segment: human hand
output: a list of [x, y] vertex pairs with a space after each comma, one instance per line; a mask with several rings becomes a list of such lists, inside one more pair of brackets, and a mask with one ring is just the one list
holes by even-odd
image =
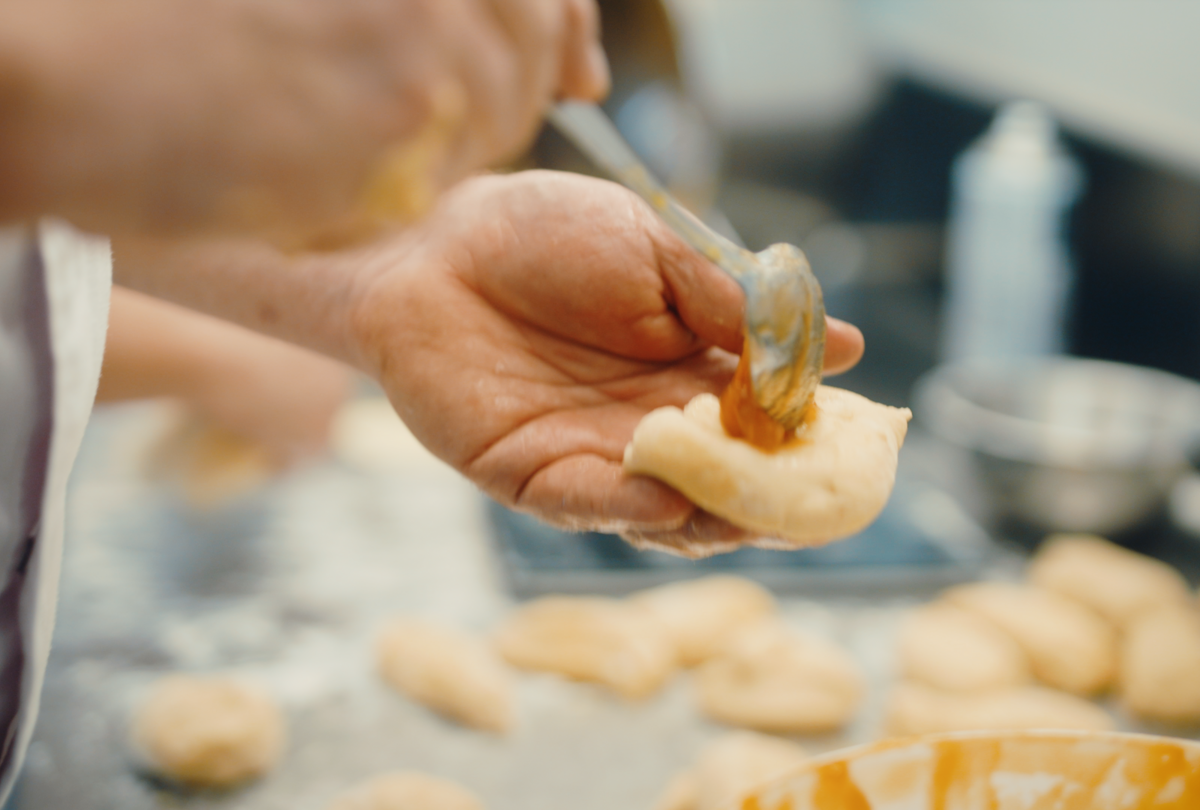
[[[747, 538], [740, 530], [702, 511], [660, 481], [623, 473], [621, 457], [638, 421], [653, 408], [683, 404], [700, 392], [719, 392], [731, 378], [742, 343], [742, 293], [735, 283], [679, 240], [638, 198], [614, 184], [573, 175], [528, 172], [469, 180], [450, 192], [427, 219], [403, 236], [365, 251], [354, 260], [369, 269], [360, 282], [355, 322], [366, 368], [380, 379], [401, 417], [425, 445], [503, 504], [567, 528], [618, 532], [638, 543], [670, 547], [702, 541], [718, 551]], [[829, 319], [826, 372], [847, 370], [862, 354], [862, 336], [853, 326]]]
[[105, 233], [170, 235], [237, 230], [269, 235], [276, 242], [293, 243], [356, 214], [372, 182], [410, 182], [427, 198], [472, 171], [512, 155], [534, 136], [546, 106], [557, 96], [597, 99], [607, 91], [607, 68], [599, 43], [595, 0], [117, 0], [100, 4], [71, 0], [3, 4], [0, 22], [0, 222], [58, 214], [87, 229]]

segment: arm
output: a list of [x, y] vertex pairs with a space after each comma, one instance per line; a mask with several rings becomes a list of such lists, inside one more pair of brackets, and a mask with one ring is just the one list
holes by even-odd
[[[354, 252], [286, 259], [271, 250], [229, 246], [179, 254], [182, 264], [170, 265], [172, 247], [114, 246], [119, 280], [352, 362], [381, 382], [401, 417], [426, 446], [501, 502], [561, 525], [641, 534], [685, 532], [692, 538], [730, 537], [731, 527], [699, 512], [679, 494], [655, 480], [624, 475], [620, 458], [638, 420], [656, 406], [681, 405], [699, 392], [718, 392], [730, 379], [741, 343], [742, 296], [737, 285], [675, 237], [639, 199], [613, 184], [572, 175], [531, 172], [470, 180], [451, 191], [432, 214], [408, 232]], [[826, 367], [833, 372], [853, 365], [862, 351], [862, 336], [852, 326], [830, 320]], [[171, 265], [170, 275], [152, 271]]]
[[156, 234], [254, 232], [286, 243], [356, 216], [371, 182], [385, 175], [433, 194], [472, 171], [511, 156], [533, 137], [547, 103], [561, 95], [596, 99], [608, 89], [593, 0], [111, 0], [7, 0], [0, 10], [0, 222], [56, 215], [94, 232]]
[[118, 287], [113, 293], [98, 402], [160, 397], [180, 398], [208, 421], [265, 447], [275, 460], [284, 464], [320, 451], [327, 440], [335, 413], [350, 392], [351, 374], [345, 366], [289, 344], [248, 331], [238, 326]]

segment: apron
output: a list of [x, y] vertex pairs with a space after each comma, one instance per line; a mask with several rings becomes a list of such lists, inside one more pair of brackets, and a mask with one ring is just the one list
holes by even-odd
[[111, 253], [107, 240], [82, 234], [63, 224], [47, 220], [34, 229], [0, 228], [0, 806], [7, 799], [21, 766], [35, 724], [54, 623], [62, 549], [67, 482], [94, 402], [103, 354], [111, 281]]

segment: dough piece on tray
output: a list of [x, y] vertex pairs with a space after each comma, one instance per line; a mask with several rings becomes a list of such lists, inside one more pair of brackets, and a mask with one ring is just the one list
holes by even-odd
[[[801, 432], [800, 436], [775, 452], [766, 452], [742, 440], [729, 437], [721, 424], [719, 398], [710, 394], [696, 395], [685, 408], [667, 407], [656, 409], [641, 420], [624, 455], [624, 468], [628, 473], [648, 475], [669, 484], [704, 509], [736, 525], [761, 534], [775, 547], [798, 547], [818, 545], [853, 534], [873, 521], [886, 503], [894, 483], [898, 454], [907, 430], [910, 411], [881, 405], [848, 391], [822, 385], [815, 395], [816, 416]], [[682, 549], [702, 553], [702, 549]]]
[[674, 647], [658, 623], [648, 619], [644, 612], [631, 605], [611, 599], [556, 596], [534, 600], [515, 611], [498, 630], [495, 640], [498, 651], [512, 665], [522, 669], [554, 672], [572, 679], [600, 683], [630, 699], [643, 698], [658, 690], [676, 669]]
[[1123, 643], [1120, 681], [1122, 702], [1131, 711], [1142, 718], [1175, 724], [1200, 725], [1200, 611], [1190, 606], [1171, 606], [1144, 614], [1128, 628]]
[[327, 810], [484, 810], [484, 804], [475, 794], [452, 781], [417, 772], [408, 771], [385, 774], [374, 778], [347, 792], [333, 802]]
[[513, 687], [507, 668], [488, 645], [460, 631], [418, 619], [398, 619], [388, 625], [379, 636], [376, 649], [380, 673], [391, 686], [428, 707], [465, 725], [488, 731], [505, 732], [512, 726], [515, 714]]
[[1156, 559], [1128, 550], [1094, 535], [1062, 534], [1048, 537], [1029, 566], [1028, 577], [1033, 584], [1055, 591], [1082, 603], [1119, 627], [1124, 627], [1145, 612], [1166, 606], [1187, 604], [1190, 593], [1185, 579], [1172, 567]]
[[778, 621], [766, 621], [741, 633], [719, 654], [702, 665], [695, 674], [694, 685], [700, 710], [712, 719], [731, 725], [778, 733], [805, 733], [829, 731], [843, 726], [858, 708], [864, 689], [864, 679], [858, 667], [848, 654], [833, 644], [820, 638], [794, 633]]
[[961, 731], [1043, 729], [1103, 731], [1114, 729], [1112, 718], [1098, 706], [1087, 700], [1062, 692], [1038, 686], [1028, 686], [982, 693], [956, 693], [939, 691], [921, 684], [901, 683], [892, 689], [885, 712], [885, 731], [892, 736], [902, 736]]
[[809, 756], [801, 746], [789, 740], [747, 731], [738, 731], [728, 733], [708, 744], [702, 751], [693, 768], [677, 776], [670, 782], [655, 806], [655, 810], [721, 810], [740, 806], [744, 797], [773, 780], [782, 777], [806, 761]]
[[1035, 676], [1048, 686], [1081, 695], [1093, 695], [1111, 686], [1117, 670], [1117, 638], [1113, 627], [1086, 607], [1055, 592], [1032, 586], [993, 582], [980, 582], [951, 588], [944, 594], [947, 600], [990, 621], [1012, 637], [1027, 653]]
[[170, 676], [160, 681], [136, 714], [133, 725], [133, 742], [154, 769], [168, 778], [190, 786], [227, 788], [259, 777], [276, 764], [283, 750], [285, 738], [284, 719], [277, 705], [264, 693], [234, 679]]
[[1027, 655], [1013, 638], [985, 618], [945, 602], [936, 602], [919, 607], [908, 616], [901, 629], [898, 648], [899, 668], [902, 676], [938, 689], [950, 691], [984, 691], [1020, 686], [1031, 681], [1032, 676]]
[[631, 604], [645, 610], [660, 623], [675, 646], [677, 659], [682, 666], [695, 666], [715, 654], [737, 630], [762, 619], [776, 611], [776, 603], [770, 592], [750, 579], [729, 575], [715, 575], [656, 587], [634, 594], [630, 600]]

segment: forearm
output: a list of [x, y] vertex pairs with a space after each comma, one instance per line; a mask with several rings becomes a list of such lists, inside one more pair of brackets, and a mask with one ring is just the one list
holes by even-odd
[[115, 281], [123, 286], [241, 325], [249, 329], [304, 347], [370, 372], [369, 361], [361, 346], [357, 319], [364, 288], [382, 267], [399, 262], [407, 248], [404, 238], [391, 240], [389, 251], [374, 247], [369, 255], [356, 253], [287, 255], [264, 243], [247, 240], [176, 242], [149, 240], [113, 240]]

